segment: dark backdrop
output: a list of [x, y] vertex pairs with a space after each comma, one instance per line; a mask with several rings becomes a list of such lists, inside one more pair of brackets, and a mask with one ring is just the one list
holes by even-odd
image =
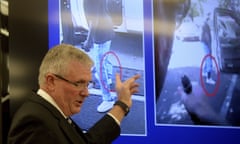
[[17, 108], [22, 104], [23, 100], [31, 94], [31, 91], [37, 89], [38, 85], [37, 81], [38, 77], [38, 69], [40, 62], [48, 48], [48, 0], [11, 0], [9, 3], [9, 32], [10, 36], [9, 41], [9, 76], [10, 80], [9, 84], [10, 106], [10, 120]]

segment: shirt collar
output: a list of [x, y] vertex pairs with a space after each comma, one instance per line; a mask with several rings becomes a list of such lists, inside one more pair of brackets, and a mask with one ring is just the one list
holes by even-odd
[[40, 96], [55, 107], [64, 117], [64, 118], [68, 118], [67, 117], [59, 107], [55, 101], [48, 93], [41, 89], [40, 88], [37, 92], [38, 95]]

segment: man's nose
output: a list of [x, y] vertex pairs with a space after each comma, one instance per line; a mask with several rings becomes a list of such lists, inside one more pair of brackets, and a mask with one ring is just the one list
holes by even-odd
[[85, 87], [85, 88], [81, 90], [79, 94], [82, 96], [88, 97], [87, 96], [89, 95], [89, 91], [88, 87]]

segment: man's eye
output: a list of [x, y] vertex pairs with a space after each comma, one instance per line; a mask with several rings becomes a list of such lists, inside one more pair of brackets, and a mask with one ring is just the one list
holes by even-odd
[[82, 85], [86, 83], [87, 82], [79, 81], [75, 83], [78, 85]]
[[88, 86], [89, 83], [85, 81], [79, 81], [75, 83], [77, 84], [75, 85], [82, 86]]

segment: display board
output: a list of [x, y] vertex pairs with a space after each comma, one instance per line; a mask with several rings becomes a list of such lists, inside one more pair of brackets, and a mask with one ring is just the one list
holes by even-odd
[[[137, 81], [140, 85], [139, 92], [132, 96], [133, 105], [129, 114], [123, 121], [121, 125], [121, 136], [113, 143], [136, 143], [140, 144], [171, 143], [219, 143], [223, 141], [227, 143], [240, 143], [236, 136], [240, 134], [240, 109], [239, 104], [240, 80], [239, 76], [240, 70], [240, 18], [240, 0], [171, 0], [88, 0], [50, 0], [49, 5], [49, 48], [60, 43], [69, 43], [86, 52], [99, 66], [95, 66], [92, 71], [94, 84], [89, 89], [90, 94], [82, 108], [80, 113], [71, 117], [84, 130], [88, 130], [93, 124], [103, 116], [106, 112], [99, 112], [97, 107], [101, 103], [104, 91], [110, 93], [111, 97], [116, 97], [114, 86], [114, 75], [119, 72], [123, 80], [137, 73], [142, 77]], [[96, 74], [98, 69], [103, 70], [103, 62], [106, 58], [112, 66], [108, 79], [112, 82], [105, 81], [105, 76]], [[96, 57], [100, 54], [95, 44], [100, 44], [104, 39], [108, 39], [109, 49], [102, 53], [100, 61]], [[95, 25], [94, 42], [90, 43], [88, 38]]]

